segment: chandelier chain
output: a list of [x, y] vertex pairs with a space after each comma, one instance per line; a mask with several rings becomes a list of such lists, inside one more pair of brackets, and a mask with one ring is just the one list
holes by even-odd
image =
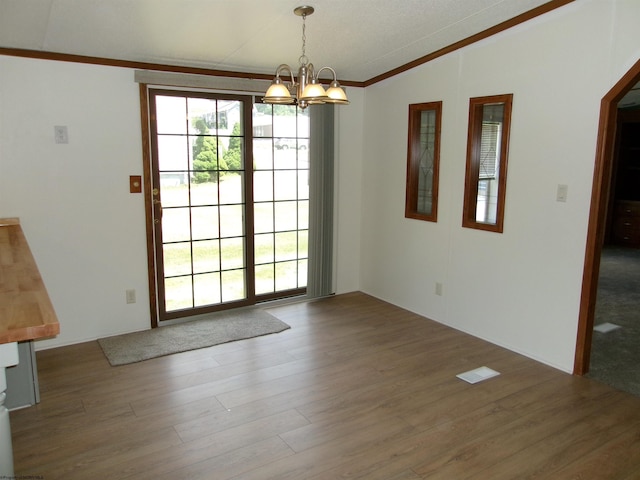
[[307, 65], [308, 63], [308, 58], [306, 55], [306, 14], [303, 14], [302, 17], [303, 22], [302, 29], [302, 54], [299, 58], [299, 61], [300, 65]]

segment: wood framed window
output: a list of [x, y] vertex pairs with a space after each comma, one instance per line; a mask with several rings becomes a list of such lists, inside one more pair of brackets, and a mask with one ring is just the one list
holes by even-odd
[[405, 217], [433, 222], [437, 220], [438, 181], [440, 138], [442, 102], [431, 102], [409, 105], [407, 171], [405, 212]]
[[501, 233], [503, 231], [507, 174], [507, 166], [512, 100], [512, 94], [471, 98], [469, 108], [469, 118], [463, 218], [462, 226]]

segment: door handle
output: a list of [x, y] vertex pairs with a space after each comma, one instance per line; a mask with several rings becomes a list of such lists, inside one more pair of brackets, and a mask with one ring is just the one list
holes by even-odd
[[154, 223], [156, 224], [160, 223], [161, 218], [162, 220], [163, 213], [161, 201], [157, 199], [153, 199], [153, 204], [157, 206], [159, 214], [158, 215], [159, 218], [154, 219]]

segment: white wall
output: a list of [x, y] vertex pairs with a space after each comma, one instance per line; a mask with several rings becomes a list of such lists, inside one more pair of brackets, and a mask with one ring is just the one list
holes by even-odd
[[360, 217], [362, 209], [362, 177], [363, 153], [362, 149], [364, 133], [363, 123], [364, 95], [363, 89], [349, 88], [347, 92], [351, 103], [347, 106], [336, 106], [336, 156], [335, 160], [336, 176], [335, 189], [336, 193], [335, 202], [335, 233], [336, 243], [334, 277], [335, 290], [337, 294], [360, 290], [360, 266], [361, 224]]
[[[580, 0], [505, 32], [366, 89], [363, 195], [362, 287], [363, 291], [566, 371], [572, 371], [573, 364], [600, 100], [640, 56], [640, 2], [629, 0]], [[469, 97], [514, 93], [504, 234], [461, 228]], [[404, 218], [408, 103], [443, 100], [439, 212], [437, 224]], [[568, 202], [559, 204], [556, 199], [557, 184], [568, 184]], [[443, 282], [443, 296], [435, 296], [435, 282]]]
[[[38, 349], [76, 343], [111, 335], [150, 328], [143, 194], [129, 194], [129, 175], [142, 175], [142, 153], [138, 87], [130, 69], [0, 56], [0, 217], [19, 217], [61, 324], [61, 333], [56, 338], [37, 342]], [[362, 154], [363, 89], [349, 88], [351, 106], [338, 108], [336, 135], [337, 142], [336, 197], [336, 285], [338, 293], [359, 290], [359, 219], [361, 192], [359, 185]], [[54, 144], [55, 125], [68, 126], [69, 144]], [[126, 289], [136, 289], [138, 303], [126, 304]]]
[[[37, 348], [74, 343], [113, 334], [149, 328], [149, 317], [143, 195], [129, 193], [129, 175], [142, 175], [141, 136], [138, 87], [134, 82], [132, 70], [0, 56], [0, 216], [20, 216], [22, 226], [44, 280], [61, 325], [61, 334], [54, 339], [37, 342]], [[69, 144], [54, 144], [54, 125], [68, 126]], [[138, 303], [126, 304], [125, 289], [137, 290]]]

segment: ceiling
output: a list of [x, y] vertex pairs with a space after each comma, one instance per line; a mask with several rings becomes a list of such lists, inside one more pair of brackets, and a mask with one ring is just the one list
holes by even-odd
[[[272, 74], [281, 62], [297, 67], [302, 45], [302, 19], [292, 13], [305, 0], [0, 0], [0, 47], [89, 56], [120, 60], [253, 73]], [[309, 0], [316, 13], [306, 18], [307, 56], [316, 67], [332, 66], [342, 80], [364, 82], [549, 2], [549, 0]]]

